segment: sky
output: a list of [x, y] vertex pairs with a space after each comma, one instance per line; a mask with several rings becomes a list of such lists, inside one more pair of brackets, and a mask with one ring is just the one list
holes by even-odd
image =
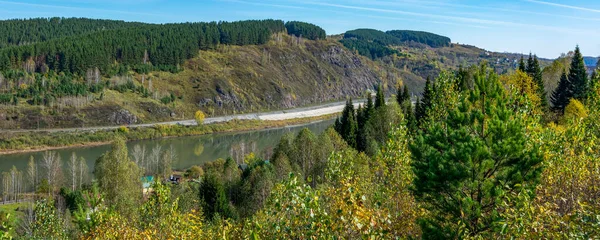
[[519, 53], [527, 54], [531, 52], [545, 58], [555, 58], [574, 49], [578, 44], [585, 56], [600, 56], [600, 1], [596, 0], [419, 0], [315, 0], [308, 1], [292, 0], [200, 0], [193, 1], [173, 0], [33, 0], [24, 1], [10, 0], [0, 0], [0, 19], [43, 17], [81, 17], [157, 23], [221, 21], [229, 21], [253, 19], [280, 19], [286, 21], [296, 20], [313, 23], [322, 27], [330, 34], [339, 34], [349, 30], [360, 28], [369, 28], [381, 30], [413, 30], [426, 31], [450, 37], [454, 43], [474, 45], [491, 51]]

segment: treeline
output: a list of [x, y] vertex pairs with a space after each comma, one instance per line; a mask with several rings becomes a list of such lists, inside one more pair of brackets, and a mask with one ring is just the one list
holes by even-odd
[[398, 51], [389, 46], [400, 45], [407, 42], [415, 42], [425, 44], [435, 48], [449, 46], [451, 42], [450, 38], [426, 32], [402, 30], [394, 30], [385, 32], [372, 29], [357, 29], [355, 30], [347, 31], [341, 41], [347, 48], [356, 50], [360, 54], [375, 59], [398, 53]]
[[53, 39], [79, 35], [94, 32], [115, 29], [137, 27], [147, 25], [143, 23], [119, 21], [117, 20], [106, 20], [82, 18], [64, 18], [55, 17], [51, 18], [14, 19], [0, 21], [0, 48], [15, 46], [28, 45], [40, 42], [48, 41]]
[[401, 108], [394, 102], [387, 104], [384, 96], [382, 87], [377, 87], [375, 102], [372, 101], [371, 93], [367, 93], [367, 103], [360, 105], [356, 110], [350, 98], [347, 102], [342, 114], [335, 123], [334, 128], [348, 144], [348, 145], [361, 152], [365, 152], [368, 156], [375, 156], [379, 150], [385, 143], [389, 131], [395, 126], [401, 123]]
[[431, 33], [420, 31], [398, 30], [392, 30], [385, 33], [391, 35], [399, 39], [404, 42], [411, 41], [425, 44], [435, 48], [439, 47], [443, 47], [450, 46], [451, 40], [450, 38]]
[[[267, 43], [272, 33], [285, 31], [284, 21], [272, 20], [253, 20], [251, 21], [229, 22], [191, 23], [156, 25], [146, 25], [137, 27], [95, 32], [78, 36], [73, 36], [25, 46], [11, 47], [0, 50], [0, 72], [12, 68], [20, 68], [26, 64], [30, 66], [37, 72], [55, 71], [83, 75], [87, 70], [98, 67], [102, 73], [114, 73], [116, 68], [124, 66], [141, 71], [147, 71], [147, 66], [152, 66], [156, 69], [175, 72], [184, 61], [197, 55], [199, 50], [213, 48], [220, 44], [242, 45]], [[114, 66], [115, 62], [122, 66]], [[147, 64], [142, 64], [147, 60]]]
[[326, 38], [326, 34], [325, 30], [320, 27], [313, 24], [295, 21], [290, 21], [285, 24], [288, 34], [313, 40], [324, 39]]

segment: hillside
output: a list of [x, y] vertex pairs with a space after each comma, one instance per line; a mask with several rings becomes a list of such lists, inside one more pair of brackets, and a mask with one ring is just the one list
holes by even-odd
[[[149, 24], [104, 20], [51, 18], [44, 19], [0, 21], [0, 29], [14, 29], [0, 35], [5, 47], [0, 48], [0, 128], [9, 129], [18, 128], [25, 129], [117, 125], [188, 119], [200, 108], [210, 116], [291, 108], [324, 102], [364, 96], [365, 92], [382, 83], [388, 95], [395, 93], [397, 86], [404, 84], [409, 87], [412, 95], [419, 95], [428, 76], [434, 78], [443, 70], [454, 70], [486, 61], [500, 73], [514, 68], [520, 55], [488, 52], [472, 46], [451, 44], [449, 38], [425, 32], [360, 30], [350, 31], [346, 37], [326, 37], [324, 30], [312, 24], [294, 21], [262, 20], [227, 22], [164, 24]], [[390, 54], [375, 57], [349, 45], [346, 41], [356, 41], [388, 50]], [[27, 29], [28, 34], [24, 34], [16, 29]]]
[[383, 68], [366, 58], [353, 54], [335, 41], [311, 41], [277, 33], [266, 45], [233, 46], [221, 45], [213, 50], [200, 50], [198, 56], [186, 61], [179, 72], [152, 71], [145, 75], [134, 71], [129, 71], [125, 74], [102, 79], [107, 82], [108, 87], [96, 93], [91, 92], [83, 96], [70, 96], [58, 97], [51, 106], [29, 104], [23, 99], [19, 99], [18, 105], [6, 104], [1, 107], [0, 116], [0, 128], [72, 127], [140, 123], [190, 118], [197, 109], [201, 109], [211, 116], [274, 109], [289, 108], [342, 99], [346, 97], [362, 97], [367, 89], [372, 89], [382, 82], [390, 86], [395, 86], [397, 82], [388, 82], [388, 79], [401, 79], [403, 75], [396, 70]]
[[[452, 43], [450, 38], [430, 33], [404, 30], [393, 30], [385, 32], [372, 29], [359, 29], [349, 31], [341, 36], [335, 36], [331, 39], [337, 39], [348, 48], [353, 50], [362, 55], [387, 65], [392, 65], [399, 69], [413, 73], [424, 79], [428, 77], [433, 79], [443, 70], [455, 70], [459, 68], [478, 64], [484, 61], [499, 73], [504, 73], [510, 70], [515, 69], [522, 54], [503, 53], [491, 52], [474, 46], [457, 44]], [[540, 59], [542, 66], [550, 65], [551, 60]]]

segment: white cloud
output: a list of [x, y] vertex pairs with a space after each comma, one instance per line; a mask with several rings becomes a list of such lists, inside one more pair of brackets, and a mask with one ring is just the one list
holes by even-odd
[[600, 13], [600, 9], [585, 8], [585, 7], [574, 6], [562, 4], [555, 3], [543, 1], [533, 0], [525, 0], [523, 1], [534, 3], [541, 4], [558, 7], [572, 9], [586, 11], [591, 12]]

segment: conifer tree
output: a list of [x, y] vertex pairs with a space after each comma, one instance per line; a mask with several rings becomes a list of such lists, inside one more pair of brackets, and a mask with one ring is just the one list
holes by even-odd
[[356, 146], [356, 149], [360, 151], [365, 151], [367, 144], [367, 140], [365, 132], [365, 127], [368, 120], [367, 115], [367, 109], [362, 107], [360, 104], [356, 114], [357, 124]]
[[415, 197], [429, 213], [420, 221], [423, 239], [462, 239], [471, 236], [483, 236], [499, 219], [499, 205], [502, 201], [514, 207], [516, 196], [523, 190], [534, 189], [541, 172], [542, 153], [536, 147], [528, 148], [525, 121], [514, 112], [506, 94], [495, 73], [491, 72], [483, 76], [479, 74], [475, 76], [474, 90], [461, 98], [459, 106], [450, 109], [447, 119], [427, 125], [427, 130], [416, 136], [411, 148], [414, 177], [412, 191]]
[[203, 205], [203, 209], [208, 219], [212, 219], [218, 214], [222, 217], [228, 218], [232, 217], [232, 213], [230, 208], [223, 184], [214, 174], [209, 174], [200, 185], [199, 192], [199, 197]]
[[368, 119], [373, 114], [374, 110], [374, 104], [372, 99], [372, 95], [369, 91], [367, 94], [367, 103], [365, 107], [365, 118]]
[[525, 57], [521, 56], [518, 67], [518, 70], [522, 72], [526, 72], [526, 68], [524, 60], [524, 58]]
[[572, 93], [570, 88], [571, 84], [568, 77], [566, 72], [563, 71], [559, 83], [557, 87], [552, 94], [551, 98], [552, 104], [552, 108], [553, 110], [563, 112], [565, 108], [569, 103], [570, 100], [572, 96]]
[[416, 121], [414, 110], [413, 112], [412, 102], [408, 101], [410, 102], [405, 102], [406, 106], [404, 109], [404, 113], [407, 127], [410, 132], [414, 132], [417, 128], [417, 119]]
[[571, 86], [572, 97], [573, 97], [581, 101], [585, 99], [588, 92], [588, 80], [587, 71], [579, 46], [577, 46], [571, 63], [569, 72], [568, 76], [569, 82]]
[[542, 73], [537, 56], [535, 55], [532, 56], [530, 53], [530, 56], [527, 62], [526, 73], [533, 79], [537, 86], [537, 92], [541, 100], [541, 104], [543, 108], [546, 108], [548, 104], [547, 101], [547, 95], [545, 91]]
[[402, 105], [405, 101], [410, 100], [410, 94], [407, 86], [405, 85], [404, 84], [403, 88], [398, 88], [397, 97], [397, 99], [396, 99], [399, 105], [402, 106]]
[[377, 89], [377, 92], [375, 102], [375, 109], [378, 109], [380, 107], [385, 106], [385, 98], [381, 84], [380, 84]]
[[350, 147], [356, 148], [356, 139], [358, 128], [354, 107], [351, 99], [349, 99], [346, 104], [341, 116], [339, 125], [337, 130], [339, 130], [338, 132], [347, 143]]
[[423, 97], [420, 104], [419, 104], [415, 114], [418, 122], [421, 122], [425, 120], [427, 116], [427, 112], [428, 110], [431, 106], [434, 89], [435, 86], [432, 84], [430, 78], [428, 77], [426, 81], [426, 83], [423, 94]]

